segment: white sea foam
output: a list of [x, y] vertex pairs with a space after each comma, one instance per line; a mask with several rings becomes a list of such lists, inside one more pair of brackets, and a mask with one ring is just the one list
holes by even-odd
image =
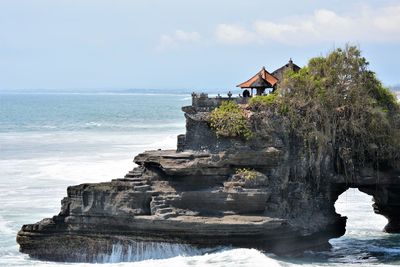
[[10, 227], [10, 223], [12, 223], [9, 221], [4, 219], [4, 217], [0, 215], [0, 236], [6, 234], [10, 234], [14, 233], [13, 229]]
[[132, 266], [156, 266], [160, 267], [173, 266], [179, 267], [188, 266], [204, 266], [223, 267], [227, 266], [250, 267], [265, 267], [284, 266], [284, 264], [264, 254], [257, 250], [253, 249], [229, 249], [223, 251], [202, 255], [189, 257], [181, 256], [176, 257], [166, 260], [153, 260], [140, 262], [129, 265]]
[[17, 256], [13, 255], [5, 256], [1, 258], [10, 266], [25, 266], [29, 263], [29, 266], [44, 267], [69, 266], [80, 267], [92, 267], [96, 266], [107, 267], [151, 267], [155, 266], [160, 267], [202, 267], [206, 266], [219, 267], [231, 266], [246, 267], [259, 267], [290, 266], [290, 264], [286, 264], [267, 256], [259, 251], [252, 249], [232, 249], [219, 252], [195, 256], [178, 256], [166, 259], [159, 259], [145, 260], [137, 262], [130, 262], [108, 263], [99, 264], [91, 263], [75, 263], [71, 264], [67, 263], [58, 263], [33, 260], [21, 254]]
[[[114, 178], [123, 177], [128, 171], [134, 167], [132, 160], [134, 156], [144, 150], [159, 149], [173, 149], [176, 145], [176, 135], [163, 135], [159, 134], [139, 135], [120, 134], [116, 133], [102, 134], [73, 133], [73, 138], [71, 138], [72, 133], [63, 132], [51, 134], [30, 133], [20, 134], [13, 136], [9, 134], [0, 134], [0, 140], [3, 144], [3, 154], [0, 158], [0, 175], [5, 178], [10, 177], [33, 180], [58, 180], [80, 182], [93, 182], [106, 181]], [[22, 157], [15, 158], [11, 151], [16, 151], [20, 149], [22, 150], [27, 149], [31, 151], [35, 151], [31, 157], [29, 151]]]
[[148, 260], [165, 259], [171, 258], [179, 256], [187, 256], [200, 255], [207, 251], [206, 249], [202, 249], [196, 248], [192, 246], [183, 244], [172, 244], [160, 242], [132, 242], [132, 244], [127, 247], [125, 247], [120, 244], [113, 245], [111, 253], [107, 255], [101, 254], [96, 257], [96, 262], [105, 263], [133, 262]]

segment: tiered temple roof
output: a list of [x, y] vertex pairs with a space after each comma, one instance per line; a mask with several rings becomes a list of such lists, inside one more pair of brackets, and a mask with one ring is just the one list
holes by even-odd
[[275, 76], [271, 74], [263, 67], [259, 72], [248, 80], [238, 85], [237, 86], [237, 87], [244, 88], [271, 88], [275, 86], [278, 81], [278, 80]]
[[287, 70], [291, 70], [296, 72], [302, 69], [297, 65], [293, 63], [291, 58], [288, 63], [274, 71], [271, 75], [264, 67], [256, 74], [248, 80], [236, 86], [246, 90], [248, 88], [253, 89], [257, 89], [257, 95], [261, 95], [264, 94], [266, 88], [273, 88], [272, 92], [275, 91], [278, 83], [284, 78], [284, 74]]
[[292, 59], [290, 59], [288, 63], [274, 71], [273, 73], [272, 71], [272, 75], [278, 79], [279, 81], [283, 79], [284, 74], [287, 70], [291, 70], [296, 72], [300, 70], [301, 68], [297, 65], [293, 63]]

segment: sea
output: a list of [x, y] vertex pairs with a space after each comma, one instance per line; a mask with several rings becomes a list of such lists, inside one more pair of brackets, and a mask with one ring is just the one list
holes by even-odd
[[17, 266], [91, 266], [159, 266], [246, 266], [250, 267], [261, 266], [395, 266], [400, 265], [400, 235], [392, 235], [381, 232], [387, 220], [373, 212], [371, 197], [355, 189], [350, 189], [340, 196], [335, 206], [338, 213], [348, 217], [347, 229], [345, 235], [339, 238], [330, 240], [332, 247], [329, 251], [316, 253], [308, 252], [302, 257], [294, 258], [279, 257], [273, 254], [254, 249], [223, 247], [210, 251], [206, 251], [186, 246], [159, 244], [154, 250], [145, 252], [133, 247], [130, 255], [123, 255], [117, 245], [110, 255], [103, 257], [101, 263], [58, 263], [35, 260], [20, 252], [16, 239], [16, 234], [23, 224], [36, 222], [44, 218], [53, 216], [59, 212], [61, 199], [66, 196], [66, 188], [70, 185], [108, 181], [114, 178], [122, 177], [134, 167], [133, 157], [144, 150], [176, 148], [176, 136], [185, 132], [185, 120], [181, 107], [191, 103], [191, 90], [27, 90], [25, 91], [0, 91], [0, 267]]

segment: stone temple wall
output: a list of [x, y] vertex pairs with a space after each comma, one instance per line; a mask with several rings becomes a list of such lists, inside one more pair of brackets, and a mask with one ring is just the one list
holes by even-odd
[[204, 93], [196, 94], [198, 93], [192, 93], [192, 106], [196, 108], [202, 108], [206, 110], [204, 111], [209, 111], [219, 106], [225, 101], [233, 101], [238, 104], [246, 104], [249, 98], [239, 97], [234, 97], [230, 96], [226, 97], [219, 96], [213, 97], [209, 97], [208, 94]]
[[246, 104], [250, 98], [238, 97], [234, 97], [228, 94], [227, 97], [218, 96], [214, 97], [210, 97], [205, 93], [192, 93], [192, 105], [183, 107], [182, 110], [185, 114], [186, 122], [186, 134], [177, 135], [177, 151], [181, 152], [185, 150], [197, 150], [201, 151], [206, 150], [216, 150], [225, 149], [232, 145], [232, 140], [219, 140], [213, 131], [208, 127], [207, 118], [210, 112], [221, 105], [224, 102], [229, 101], [233, 101], [238, 104]]

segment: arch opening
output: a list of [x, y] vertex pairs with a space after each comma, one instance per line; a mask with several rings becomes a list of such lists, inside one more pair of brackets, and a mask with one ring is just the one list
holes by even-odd
[[357, 233], [358, 235], [362, 233], [360, 232], [381, 235], [384, 228], [387, 223], [387, 219], [383, 216], [375, 213], [373, 208], [374, 202], [373, 197], [363, 192], [356, 188], [349, 188], [339, 196], [335, 203], [335, 207], [336, 213], [347, 217], [346, 230], [345, 235], [351, 236]]
[[356, 188], [349, 188], [339, 196], [335, 203], [335, 207], [336, 213], [347, 217], [346, 232], [342, 237], [329, 240], [332, 248], [329, 253], [330, 258], [334, 258], [339, 261], [357, 263], [369, 263], [399, 261], [400, 257], [400, 235], [389, 234], [383, 231], [388, 221], [384, 216], [375, 213], [373, 208], [374, 200], [372, 196], [365, 193]]

